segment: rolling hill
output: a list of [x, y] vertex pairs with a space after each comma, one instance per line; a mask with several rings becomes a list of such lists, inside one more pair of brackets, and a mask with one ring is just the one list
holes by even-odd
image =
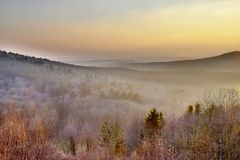
[[170, 61], [172, 62], [162, 62], [142, 63], [133, 63], [128, 65], [128, 68], [134, 69], [145, 70], [153, 71], [174, 70], [187, 70], [187, 71], [191, 70], [212, 71], [222, 71], [239, 72], [240, 70], [240, 51], [235, 51], [227, 53], [218, 56], [205, 58], [192, 60]]
[[[69, 67], [69, 64], [68, 64], [61, 62], [54, 61], [44, 58], [38, 58], [31, 56], [24, 55], [16, 53], [10, 52], [8, 52], [0, 50], [0, 61], [14, 61], [26, 63], [38, 65], [68, 65]], [[73, 66], [75, 65], [70, 65], [72, 66]]]
[[[121, 65], [116, 65], [119, 67], [105, 67], [101, 66], [101, 67], [80, 66], [61, 62], [53, 61], [47, 59], [41, 58], [37, 58], [23, 55], [15, 53], [3, 51], [0, 50], [0, 61], [14, 61], [32, 64], [36, 65], [57, 66], [63, 67], [93, 69], [102, 70], [123, 70], [127, 71], [128, 69], [132, 70], [145, 71], [153, 72], [172, 71], [199, 71], [222, 72], [240, 72], [240, 51], [235, 51], [222, 54], [218, 56], [204, 58], [200, 59], [188, 60], [184, 60], [164, 62], [132, 63], [124, 63]], [[112, 61], [112, 63], [120, 63], [118, 62]]]

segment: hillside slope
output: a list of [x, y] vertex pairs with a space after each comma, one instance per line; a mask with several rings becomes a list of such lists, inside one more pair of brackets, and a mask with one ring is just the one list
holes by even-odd
[[135, 63], [129, 64], [129, 68], [135, 69], [146, 70], [156, 70], [154, 71], [160, 70], [158, 71], [167, 70], [194, 70], [213, 71], [229, 71], [236, 72], [240, 71], [240, 51], [235, 51], [227, 53], [218, 56], [193, 60], [186, 60], [167, 62], [163, 62], [143, 63]]

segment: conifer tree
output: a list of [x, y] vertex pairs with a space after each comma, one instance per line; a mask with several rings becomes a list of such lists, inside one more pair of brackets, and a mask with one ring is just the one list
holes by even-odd
[[201, 105], [197, 102], [195, 105], [195, 114], [199, 115], [201, 111]]
[[165, 124], [164, 118], [163, 117], [163, 113], [161, 112], [159, 112], [155, 109], [157, 108], [154, 108], [150, 110], [150, 112], [145, 119], [145, 125], [144, 123], [145, 132], [145, 136], [149, 137], [147, 138], [152, 138], [156, 136], [161, 134], [161, 130], [162, 130]]
[[194, 109], [192, 105], [189, 105], [187, 109], [187, 113], [189, 114], [192, 114]]

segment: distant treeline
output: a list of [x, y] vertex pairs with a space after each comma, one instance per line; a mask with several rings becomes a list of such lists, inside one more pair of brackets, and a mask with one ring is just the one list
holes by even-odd
[[56, 62], [48, 60], [48, 59], [41, 58], [37, 58], [33, 56], [21, 55], [21, 54], [9, 52], [3, 51], [0, 50], [0, 60], [16, 60], [24, 62], [28, 62], [36, 64], [41, 64], [53, 62], [56, 63]]

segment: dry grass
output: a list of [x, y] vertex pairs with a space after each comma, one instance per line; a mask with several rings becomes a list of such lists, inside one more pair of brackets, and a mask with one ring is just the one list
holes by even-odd
[[3, 160], [55, 160], [59, 159], [58, 154], [54, 151], [56, 151], [54, 147], [47, 143], [46, 136], [46, 134], [43, 128], [43, 124], [40, 124], [36, 125], [33, 131], [30, 131], [28, 127], [28, 123], [26, 119], [25, 120], [21, 114], [16, 112], [12, 112], [5, 115], [0, 128], [0, 159]]

